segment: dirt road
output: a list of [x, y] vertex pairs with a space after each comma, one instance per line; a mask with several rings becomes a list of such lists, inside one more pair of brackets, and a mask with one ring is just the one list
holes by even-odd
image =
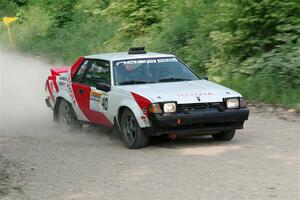
[[[215, 142], [209, 137], [199, 137], [179, 139], [174, 142], [164, 139], [154, 140], [148, 148], [137, 150], [127, 150], [118, 137], [108, 132], [89, 127], [78, 133], [62, 133], [51, 120], [51, 112], [44, 103], [44, 81], [48, 74], [49, 66], [33, 58], [1, 51], [1, 84], [0, 109], [1, 113], [0, 154], [0, 199], [9, 200], [19, 199], [24, 200], [85, 200], [126, 199], [131, 200], [150, 199], [177, 200], [196, 199], [231, 199], [264, 199], [300, 199], [300, 121], [285, 121], [272, 114], [266, 114], [252, 113], [243, 130], [238, 131], [236, 137], [230, 142]], [[5, 192], [1, 194], [1, 187]]]

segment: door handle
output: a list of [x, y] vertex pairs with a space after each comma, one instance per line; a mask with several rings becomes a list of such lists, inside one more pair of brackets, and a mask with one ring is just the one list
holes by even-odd
[[79, 89], [79, 94], [81, 94], [81, 96], [84, 92], [84, 90], [83, 89]]

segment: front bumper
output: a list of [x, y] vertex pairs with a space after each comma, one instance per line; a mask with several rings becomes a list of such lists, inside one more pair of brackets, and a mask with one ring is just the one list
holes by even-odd
[[151, 127], [145, 130], [148, 135], [155, 135], [155, 136], [168, 134], [169, 133], [174, 133], [177, 135], [191, 135], [197, 133], [202, 134], [214, 132], [217, 132], [234, 129], [242, 129], [243, 127], [244, 121], [248, 119], [249, 113], [249, 109], [245, 108], [239, 109], [231, 109], [220, 111], [217, 109], [210, 109], [201, 111], [197, 111], [186, 113], [160, 114], [151, 115], [149, 116]]

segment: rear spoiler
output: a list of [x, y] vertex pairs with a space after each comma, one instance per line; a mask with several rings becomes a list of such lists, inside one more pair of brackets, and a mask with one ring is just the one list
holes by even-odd
[[61, 74], [61, 73], [65, 73], [69, 71], [68, 70], [72, 67], [62, 67], [58, 68], [52, 68], [51, 71], [51, 75], [53, 76], [57, 76]]
[[73, 66], [63, 67], [52, 68], [51, 71], [51, 76], [58, 76], [62, 73], [66, 73], [67, 72], [71, 69], [71, 76], [72, 78], [83, 61], [84, 59], [84, 57], [80, 57], [74, 64]]

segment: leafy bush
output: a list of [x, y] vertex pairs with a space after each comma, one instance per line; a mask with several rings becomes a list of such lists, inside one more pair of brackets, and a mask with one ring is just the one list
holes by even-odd
[[[11, 25], [16, 47], [24, 51], [49, 57], [56, 61], [60, 60], [71, 64], [78, 56], [102, 52], [115, 51], [127, 51], [130, 46], [146, 46], [148, 50], [175, 54], [191, 66], [200, 75], [208, 74], [212, 80], [223, 83], [234, 88], [250, 99], [266, 101], [272, 103], [281, 103], [288, 106], [300, 105], [299, 91], [300, 81], [299, 57], [300, 49], [300, 5], [298, 0], [251, 0], [247, 1], [233, 0], [176, 0], [172, 1], [162, 0], [53, 0], [1, 0], [5, 3], [0, 5], [0, 15], [19, 15], [19, 23]], [[7, 40], [6, 33], [1, 29], [2, 42]]]
[[1, 0], [0, 7], [0, 15], [1, 17], [10, 16], [14, 16], [16, 13], [18, 8], [18, 4], [14, 1], [10, 0]]
[[[246, 93], [251, 92], [248, 96], [274, 103], [282, 103], [292, 105], [297, 105], [300, 101], [299, 97], [300, 75], [299, 53], [300, 45], [299, 41], [300, 35], [299, 4], [297, 1], [289, 0], [276, 1], [270, 0], [254, 0], [248, 1], [226, 0], [218, 3], [217, 8], [223, 11], [219, 18], [221, 25], [218, 30], [210, 32], [210, 36], [213, 49], [210, 62], [206, 65], [208, 74], [216, 80], [224, 82], [231, 82], [234, 88], [239, 88], [242, 93]], [[246, 87], [238, 87], [237, 84], [242, 82], [245, 84], [251, 84]], [[291, 101], [287, 101], [289, 94]]]

